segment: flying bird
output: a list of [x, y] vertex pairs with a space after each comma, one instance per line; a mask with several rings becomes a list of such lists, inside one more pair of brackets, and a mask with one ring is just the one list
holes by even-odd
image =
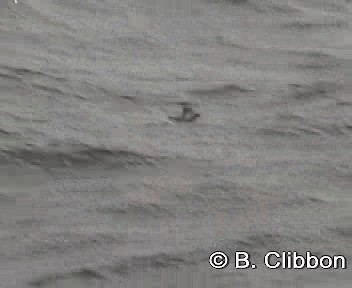
[[174, 121], [183, 122], [192, 122], [196, 120], [200, 115], [199, 113], [195, 113], [189, 103], [182, 103], [181, 104], [183, 107], [182, 114], [179, 116], [169, 116], [169, 119]]

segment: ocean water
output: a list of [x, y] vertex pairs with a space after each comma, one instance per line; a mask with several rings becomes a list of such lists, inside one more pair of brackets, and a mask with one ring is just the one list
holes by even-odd
[[[284, 288], [351, 287], [351, 268], [343, 269], [268, 269], [262, 261], [268, 251], [296, 251], [302, 254], [309, 251], [316, 255], [343, 255], [350, 265], [352, 253], [352, 2], [348, 0], [115, 0], [18, 0], [18, 2], [2, 0], [0, 4], [0, 287], [9, 288], [35, 287], [187, 288]], [[179, 114], [181, 102], [190, 103], [201, 117], [192, 123], [174, 123], [167, 118]], [[215, 269], [209, 265], [209, 254], [220, 250], [230, 257], [230, 264], [224, 269]], [[247, 251], [258, 269], [235, 269], [235, 251]]]

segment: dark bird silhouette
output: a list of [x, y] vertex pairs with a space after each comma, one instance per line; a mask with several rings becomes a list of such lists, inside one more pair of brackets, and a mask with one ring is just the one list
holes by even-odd
[[183, 122], [192, 122], [196, 120], [200, 115], [199, 113], [195, 113], [192, 108], [188, 105], [187, 104], [183, 104], [183, 110], [181, 115], [179, 116], [169, 116], [169, 119], [174, 121]]

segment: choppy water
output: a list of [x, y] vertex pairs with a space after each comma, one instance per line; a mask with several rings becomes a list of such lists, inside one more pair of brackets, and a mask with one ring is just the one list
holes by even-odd
[[[341, 254], [350, 259], [352, 255], [352, 56], [351, 1], [343, 0], [242, 0], [128, 0], [19, 0], [18, 4], [3, 0], [0, 4], [0, 288], [32, 287], [121, 287], [125, 288], [246, 287], [351, 287], [351, 270], [270, 270], [264, 267], [262, 257], [270, 250], [311, 251], [316, 254]], [[257, 270], [237, 270], [232, 263], [224, 270], [215, 270], [208, 263], [208, 256], [218, 249], [231, 255], [238, 250], [248, 251], [259, 266]], [[201, 116], [197, 123], [170, 123], [167, 116], [179, 113], [179, 101], [192, 103]]]

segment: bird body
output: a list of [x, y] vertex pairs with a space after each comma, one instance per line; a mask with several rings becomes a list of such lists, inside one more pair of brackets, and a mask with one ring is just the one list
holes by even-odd
[[174, 121], [183, 122], [192, 122], [196, 120], [200, 115], [199, 113], [195, 113], [192, 108], [188, 106], [184, 106], [183, 109], [182, 114], [179, 116], [169, 116], [169, 119]]

